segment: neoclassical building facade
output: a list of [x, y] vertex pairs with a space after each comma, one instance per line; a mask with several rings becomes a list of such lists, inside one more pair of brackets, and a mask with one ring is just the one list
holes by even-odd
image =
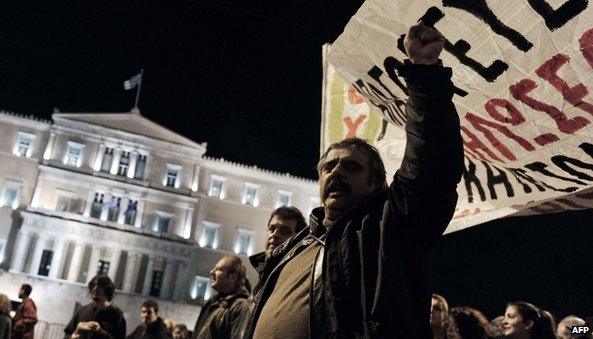
[[[51, 324], [65, 324], [77, 303], [85, 303], [85, 285], [97, 272], [109, 275], [115, 284], [130, 325], [137, 324], [140, 302], [149, 297], [158, 299], [172, 318], [188, 323], [195, 321], [201, 302], [210, 295], [209, 271], [223, 255], [232, 254], [244, 257], [264, 249], [267, 218], [280, 205], [293, 205], [306, 213], [318, 205], [317, 184], [313, 181], [205, 156], [207, 143], [197, 143], [163, 127], [137, 113], [53, 113], [51, 122], [3, 112], [0, 116], [0, 272], [0, 285], [18, 289], [18, 284], [29, 281], [33, 286], [39, 309], [48, 312], [39, 318]], [[248, 278], [256, 279], [255, 271], [249, 269]], [[18, 291], [8, 291], [13, 300]]]

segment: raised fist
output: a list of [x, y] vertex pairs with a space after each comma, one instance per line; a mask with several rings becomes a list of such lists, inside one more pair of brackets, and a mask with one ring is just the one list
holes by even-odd
[[445, 39], [437, 30], [426, 26], [421, 22], [411, 27], [404, 41], [404, 46], [407, 54], [411, 62], [415, 64], [436, 64], [444, 45]]

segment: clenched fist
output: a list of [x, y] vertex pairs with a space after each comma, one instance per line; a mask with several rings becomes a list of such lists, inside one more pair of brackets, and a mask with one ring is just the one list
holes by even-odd
[[407, 54], [411, 62], [415, 64], [436, 64], [444, 45], [445, 39], [437, 30], [426, 26], [421, 22], [411, 27], [404, 41], [404, 46]]

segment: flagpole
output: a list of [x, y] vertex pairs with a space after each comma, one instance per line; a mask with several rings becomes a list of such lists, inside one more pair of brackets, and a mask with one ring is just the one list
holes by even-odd
[[143, 69], [141, 69], [139, 82], [137, 87], [137, 91], [135, 99], [134, 109], [132, 110], [135, 110], [139, 112], [138, 104], [141, 87], [143, 75]]

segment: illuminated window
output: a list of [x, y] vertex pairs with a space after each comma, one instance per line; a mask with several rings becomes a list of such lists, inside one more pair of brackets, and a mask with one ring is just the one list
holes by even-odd
[[211, 293], [210, 280], [209, 278], [196, 275], [193, 282], [190, 292], [191, 298], [201, 303], [210, 298]]
[[212, 175], [211, 180], [209, 192], [209, 196], [221, 199], [224, 199], [224, 186], [225, 178], [220, 176]]
[[109, 173], [111, 169], [113, 159], [113, 155], [114, 149], [112, 148], [106, 147], [103, 156], [100, 171], [104, 172]]
[[67, 146], [67, 151], [63, 163], [70, 166], [76, 167], [80, 167], [82, 163], [83, 150], [85, 146], [84, 144], [76, 143], [77, 142], [68, 141]]
[[310, 197], [310, 204], [308, 214], [310, 214], [314, 208], [321, 206], [320, 203], [319, 197], [312, 197], [314, 196]]
[[237, 236], [234, 251], [235, 253], [240, 254], [251, 255], [253, 251], [252, 240], [254, 232], [253, 230], [242, 228], [237, 228]]
[[101, 260], [99, 260], [98, 265], [97, 271], [97, 275], [107, 275], [109, 271], [110, 263], [109, 261]]
[[13, 151], [14, 154], [18, 156], [30, 157], [32, 152], [32, 145], [35, 135], [30, 133], [20, 132], [19, 130], [18, 135], [18, 140]]
[[203, 229], [202, 234], [200, 238], [199, 244], [201, 247], [205, 247], [215, 249], [217, 249], [218, 245], [218, 235], [220, 224], [204, 220], [202, 221]]
[[137, 158], [136, 166], [135, 169], [134, 178], [139, 179], [144, 179], [144, 177], [146, 166], [147, 161], [147, 157], [148, 156], [139, 154]]
[[163, 182], [163, 185], [169, 187], [179, 188], [180, 176], [180, 172], [182, 167], [178, 165], [168, 164], [167, 163], [167, 167], [165, 175]]
[[149, 295], [155, 297], [159, 297], [162, 286], [163, 271], [159, 270], [154, 270], [152, 276]]
[[48, 276], [51, 268], [51, 266], [53, 255], [53, 251], [49, 250], [43, 250], [37, 274], [41, 276]]
[[2, 263], [4, 261], [5, 257], [5, 252], [7, 240], [3, 239], [0, 239], [0, 263]]
[[278, 197], [276, 205], [276, 207], [285, 206], [291, 206], [291, 200], [292, 192], [284, 190], [278, 190]]
[[153, 226], [153, 231], [161, 233], [167, 233], [169, 229], [170, 223], [173, 217], [173, 215], [172, 214], [160, 211], [157, 211], [155, 222]]
[[107, 219], [108, 221], [117, 222], [119, 216], [121, 200], [121, 197], [113, 196], [112, 196], [106, 206], [108, 210]]
[[127, 172], [130, 164], [130, 152], [122, 152], [121, 155], [117, 174], [121, 176], [127, 176]]
[[104, 194], [96, 193], [95, 194], [94, 199], [91, 205], [90, 217], [93, 218], [99, 219], [102, 213], [103, 205]]
[[134, 225], [137, 213], [137, 209], [138, 201], [136, 200], [130, 200], [128, 206], [124, 212], [124, 223], [128, 225]]
[[248, 183], [245, 184], [245, 189], [244, 193], [243, 200], [242, 199], [243, 204], [250, 205], [256, 207], [259, 205], [259, 201], [258, 194], [259, 186], [254, 184]]
[[15, 209], [19, 207], [20, 201], [20, 194], [22, 187], [22, 182], [8, 180], [5, 182], [5, 186], [1, 201], [0, 202], [0, 206], [11, 207], [9, 208]]

